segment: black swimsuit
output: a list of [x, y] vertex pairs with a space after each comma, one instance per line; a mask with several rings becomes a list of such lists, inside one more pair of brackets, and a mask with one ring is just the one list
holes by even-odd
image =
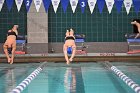
[[16, 33], [13, 31], [7, 33], [8, 36], [13, 35], [15, 35], [17, 37]]
[[7, 48], [9, 54], [13, 53], [12, 52], [12, 47], [8, 47], [10, 48]]
[[76, 39], [72, 36], [69, 36], [64, 39], [66, 40], [74, 40]]
[[[13, 35], [15, 35], [17, 37], [16, 33], [13, 31], [7, 33], [8, 36]], [[13, 53], [12, 52], [12, 46], [7, 48], [9, 54]]]

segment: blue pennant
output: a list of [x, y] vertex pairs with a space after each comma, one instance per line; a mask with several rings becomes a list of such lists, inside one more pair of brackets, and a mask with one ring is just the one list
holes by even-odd
[[134, 8], [136, 12], [137, 14], [140, 10], [140, 0], [133, 0], [133, 1]]
[[51, 0], [43, 0], [44, 7], [46, 12], [48, 12], [48, 9], [51, 3]]
[[10, 11], [13, 5], [13, 0], [6, 0], [6, 3], [9, 11]]
[[69, 0], [61, 0], [61, 3], [64, 13], [66, 12], [69, 2]]
[[97, 0], [98, 8], [100, 13], [102, 13], [105, 3], [105, 0]]
[[24, 2], [26, 7], [27, 13], [29, 11], [32, 1], [33, 0], [24, 0]]
[[122, 7], [123, 1], [124, 0], [115, 0], [115, 2], [116, 8], [118, 13], [120, 13]]
[[82, 13], [84, 13], [86, 5], [87, 5], [87, 0], [79, 0], [79, 2], [81, 9]]

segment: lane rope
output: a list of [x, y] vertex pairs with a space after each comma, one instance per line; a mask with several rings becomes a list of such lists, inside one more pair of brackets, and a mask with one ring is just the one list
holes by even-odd
[[47, 62], [44, 62], [36, 69], [25, 79], [15, 88], [9, 93], [20, 93], [30, 84], [33, 79], [37, 77], [37, 76], [43, 69], [43, 68]]
[[120, 70], [116, 67], [111, 64], [112, 63], [106, 62], [105, 61], [106, 66], [112, 70], [110, 71], [112, 71], [122, 80], [127, 84], [125, 85], [129, 85], [127, 86], [131, 87], [131, 90], [132, 88], [135, 92], [136, 93], [140, 93], [140, 86], [130, 78], [127, 76]]

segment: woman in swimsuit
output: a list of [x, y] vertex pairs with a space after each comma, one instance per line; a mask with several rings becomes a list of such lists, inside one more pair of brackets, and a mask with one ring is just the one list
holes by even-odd
[[137, 26], [138, 32], [135, 37], [135, 39], [139, 37], [140, 37], [140, 23], [139, 23], [135, 20], [132, 22], [130, 23]]
[[[73, 29], [70, 29], [70, 31], [68, 30], [66, 31], [65, 44], [63, 46], [63, 50], [66, 62], [68, 64], [72, 61], [75, 55], [76, 50], [76, 46], [75, 41], [74, 33]], [[67, 50], [70, 46], [72, 49], [72, 54], [70, 58], [71, 59], [68, 59], [68, 55]]]
[[[12, 29], [8, 31], [7, 35], [7, 39], [4, 44], [3, 46], [4, 52], [7, 58], [8, 62], [8, 63], [12, 64], [14, 59], [15, 52], [16, 48], [16, 38], [18, 34], [17, 28], [18, 30], [18, 25], [14, 25]], [[8, 55], [11, 54], [11, 57]]]

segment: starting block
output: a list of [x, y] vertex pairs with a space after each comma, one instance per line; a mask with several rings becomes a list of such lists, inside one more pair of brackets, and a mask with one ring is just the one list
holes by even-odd
[[135, 38], [137, 34], [138, 33], [133, 33], [131, 34], [125, 34], [125, 36], [127, 40], [128, 48], [128, 52], [127, 53], [129, 54], [140, 53], [140, 37]]
[[27, 42], [26, 36], [24, 36], [18, 35], [16, 40], [17, 48], [15, 52], [15, 54], [25, 54], [26, 52], [25, 47], [26, 49], [26, 40]]
[[131, 43], [135, 42], [140, 43], [140, 39], [127, 39], [128, 44], [129, 43]]
[[127, 39], [128, 47], [128, 52], [126, 53], [131, 54], [140, 53], [140, 38], [135, 39], [133, 38], [129, 38]]
[[[81, 55], [81, 54], [87, 54], [87, 52], [86, 51], [85, 48], [87, 48], [87, 46], [86, 47], [84, 43], [85, 43], [85, 35], [84, 34], [77, 34], [77, 35], [75, 35], [75, 43], [78, 44], [77, 46], [77, 48], [79, 47], [79, 49], [76, 50], [76, 54], [80, 54]], [[81, 44], [80, 46], [79, 44]], [[79, 45], [79, 46], [78, 45]]]

